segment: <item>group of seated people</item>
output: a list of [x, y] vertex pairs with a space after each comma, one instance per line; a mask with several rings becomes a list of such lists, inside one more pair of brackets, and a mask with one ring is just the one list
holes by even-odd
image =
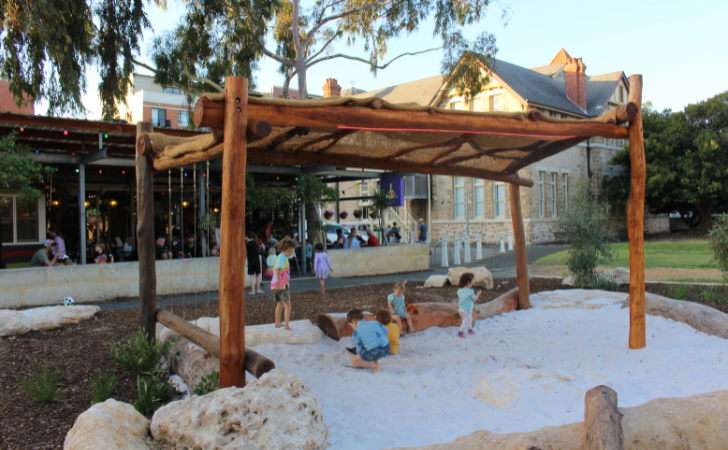
[[[336, 230], [337, 238], [332, 244], [332, 249], [343, 249], [367, 247], [377, 247], [381, 245], [379, 239], [368, 225], [366, 227], [367, 239], [362, 238], [358, 231], [356, 226], [351, 227], [349, 235], [345, 236], [340, 228]], [[398, 243], [402, 237], [396, 222], [385, 229], [385, 235], [390, 243]]]
[[176, 235], [159, 236], [156, 241], [155, 246], [155, 259], [160, 260], [198, 258], [208, 256], [219, 256], [219, 248], [214, 236], [209, 239], [211, 240], [206, 256], [204, 253], [199, 237], [194, 233], [189, 233], [184, 241]]

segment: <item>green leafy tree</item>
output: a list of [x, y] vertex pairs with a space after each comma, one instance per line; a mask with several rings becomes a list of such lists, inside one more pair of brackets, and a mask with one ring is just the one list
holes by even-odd
[[569, 272], [574, 278], [574, 285], [582, 287], [605, 288], [608, 280], [604, 280], [599, 277], [596, 270], [600, 262], [610, 262], [614, 256], [614, 250], [608, 243], [614, 240], [614, 234], [608, 230], [608, 206], [600, 203], [593, 197], [588, 179], [580, 179], [576, 184], [570, 194], [566, 211], [562, 212], [555, 228], [563, 233], [563, 240], [570, 245], [566, 264]]
[[[650, 211], [654, 213], [670, 213], [678, 210], [688, 225], [697, 226], [707, 232], [711, 227], [711, 216], [716, 211], [726, 211], [728, 189], [728, 91], [705, 101], [687, 106], [683, 112], [662, 111], [643, 111], [647, 179], [645, 199]], [[624, 148], [613, 157], [612, 164], [625, 166], [627, 170], [619, 176], [605, 180], [605, 195], [619, 207], [625, 206], [629, 197], [630, 183], [630, 167], [629, 148]]]
[[31, 150], [27, 145], [15, 142], [17, 133], [13, 132], [0, 138], [0, 189], [10, 189], [17, 190], [22, 198], [29, 201], [34, 201], [43, 195], [42, 191], [35, 186], [43, 182], [44, 176], [56, 172], [57, 169], [49, 166], [45, 166], [36, 162], [32, 159]]

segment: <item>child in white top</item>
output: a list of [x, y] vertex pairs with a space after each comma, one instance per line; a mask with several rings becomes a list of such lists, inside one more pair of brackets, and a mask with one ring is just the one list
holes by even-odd
[[481, 290], [476, 293], [472, 289], [474, 277], [473, 273], [464, 273], [461, 277], [459, 283], [460, 288], [457, 292], [458, 298], [458, 311], [462, 319], [461, 325], [457, 336], [460, 338], [465, 338], [465, 331], [469, 335], [475, 335], [475, 331], [472, 328], [472, 313], [474, 304], [479, 298], [481, 294]]

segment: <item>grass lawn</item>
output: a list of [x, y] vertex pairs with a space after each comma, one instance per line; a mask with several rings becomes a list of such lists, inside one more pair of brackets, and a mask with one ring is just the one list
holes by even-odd
[[[707, 241], [693, 240], [695, 241], [661, 242], [645, 242], [645, 267], [663, 267], [692, 269], [693, 268], [718, 268], [711, 261], [713, 253], [710, 249]], [[600, 263], [604, 265], [614, 267], [629, 267], [629, 242], [612, 244], [618, 253], [610, 263]], [[539, 259], [533, 265], [566, 265], [567, 251], [562, 251]]]
[[30, 263], [28, 262], [24, 263], [6, 263], [6, 267], [9, 269], [22, 268], [26, 268], [30, 267]]

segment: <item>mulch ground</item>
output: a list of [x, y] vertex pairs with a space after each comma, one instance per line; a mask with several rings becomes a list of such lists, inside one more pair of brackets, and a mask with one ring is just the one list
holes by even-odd
[[[136, 380], [123, 373], [120, 367], [106, 356], [106, 349], [109, 344], [122, 345], [136, 329], [138, 314], [136, 310], [99, 313], [92, 319], [61, 329], [29, 333], [18, 337], [0, 338], [0, 449], [62, 449], [66, 433], [71, 429], [77, 417], [90, 406], [91, 398], [88, 378], [102, 372], [116, 371], [118, 386], [111, 397], [132, 404], [137, 396]], [[392, 283], [329, 289], [324, 297], [316, 291], [292, 294], [292, 320], [309, 319], [315, 323], [318, 314], [330, 312], [346, 312], [355, 308], [372, 311], [386, 306], [386, 297], [392, 290]], [[62, 384], [59, 389], [64, 402], [42, 406], [23, 393], [20, 381], [29, 377], [45, 365], [60, 369]], [[450, 302], [456, 298], [456, 286], [431, 289], [417, 288], [424, 283], [413, 282], [407, 284], [406, 303], [431, 302]], [[271, 296], [246, 298], [245, 312], [246, 326], [273, 322], [275, 305]], [[219, 315], [216, 302], [170, 308], [176, 314], [191, 320], [205, 316], [215, 317]], [[516, 279], [495, 279], [495, 289], [482, 292], [481, 302], [489, 301], [516, 286]], [[565, 288], [558, 279], [536, 278], [531, 280], [531, 293]], [[647, 291], [665, 295], [665, 285], [658, 283], [648, 283]], [[698, 288], [694, 288], [687, 299], [707, 304], [702, 298]], [[727, 313], [725, 302], [726, 294], [722, 291], [723, 305], [709, 304]]]

